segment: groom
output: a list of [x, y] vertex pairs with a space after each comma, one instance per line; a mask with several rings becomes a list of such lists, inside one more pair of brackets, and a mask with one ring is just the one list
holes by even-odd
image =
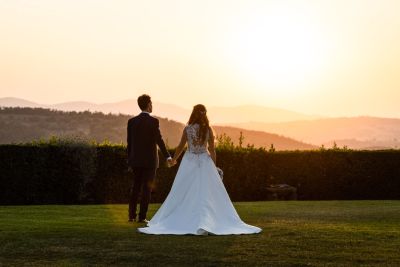
[[130, 194], [129, 205], [129, 213], [128, 222], [136, 221], [138, 196], [141, 190], [140, 211], [138, 221], [147, 223], [146, 216], [151, 195], [152, 188], [159, 162], [157, 146], [158, 146], [167, 160], [170, 166], [172, 162], [172, 159], [166, 148], [160, 132], [158, 119], [151, 116], [152, 106], [151, 97], [145, 94], [139, 97], [137, 101], [139, 106], [142, 111], [139, 115], [129, 119], [127, 129], [127, 148], [129, 169], [133, 171], [133, 183]]

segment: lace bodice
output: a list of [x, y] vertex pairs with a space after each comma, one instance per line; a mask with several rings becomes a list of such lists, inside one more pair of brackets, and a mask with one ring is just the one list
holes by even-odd
[[187, 137], [188, 147], [188, 151], [195, 154], [206, 153], [207, 151], [207, 145], [209, 136], [209, 132], [207, 132], [206, 139], [204, 143], [202, 145], [201, 140], [199, 135], [199, 131], [200, 127], [199, 124], [193, 124], [192, 125], [188, 125], [185, 129]]

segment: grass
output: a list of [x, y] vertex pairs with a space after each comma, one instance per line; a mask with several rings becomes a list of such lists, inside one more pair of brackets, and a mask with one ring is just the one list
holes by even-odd
[[[272, 202], [234, 203], [243, 221], [263, 228], [263, 233], [256, 235], [228, 236], [157, 236], [140, 234], [135, 231], [139, 224], [127, 223], [127, 205], [47, 206], [0, 206], [0, 266], [139, 266], [373, 266], [400, 266], [400, 201], [299, 201], [287, 202]], [[149, 219], [155, 213], [159, 205], [154, 203], [149, 210]]]

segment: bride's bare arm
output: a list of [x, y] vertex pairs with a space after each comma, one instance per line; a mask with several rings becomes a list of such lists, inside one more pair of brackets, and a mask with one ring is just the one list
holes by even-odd
[[187, 138], [185, 129], [183, 131], [181, 139], [179, 145], [178, 145], [174, 154], [174, 156], [172, 160], [174, 165], [181, 154], [186, 144], [187, 140]]
[[214, 162], [215, 166], [216, 164], [216, 158], [215, 143], [215, 139], [214, 134], [210, 126], [209, 132], [208, 149], [211, 157]]

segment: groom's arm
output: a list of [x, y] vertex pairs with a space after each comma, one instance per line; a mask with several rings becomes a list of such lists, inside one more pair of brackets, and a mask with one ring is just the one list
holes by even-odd
[[127, 129], [127, 153], [129, 158], [130, 145], [131, 147], [130, 140], [130, 133], [131, 135], [130, 130], [129, 124], [128, 122]]
[[129, 160], [131, 151], [132, 142], [131, 144], [132, 135], [132, 132], [129, 121], [128, 120], [127, 129], [127, 161], [129, 164]]
[[130, 163], [131, 146], [132, 146], [131, 142], [131, 138], [132, 132], [129, 121], [128, 120], [127, 127], [127, 157], [126, 162], [128, 167], [128, 171], [131, 172], [132, 170], [130, 166], [131, 161]]
[[166, 159], [170, 159], [171, 157], [168, 151], [161, 135], [161, 133], [159, 127], [159, 121], [160, 120], [156, 119], [156, 141], [158, 146]]

